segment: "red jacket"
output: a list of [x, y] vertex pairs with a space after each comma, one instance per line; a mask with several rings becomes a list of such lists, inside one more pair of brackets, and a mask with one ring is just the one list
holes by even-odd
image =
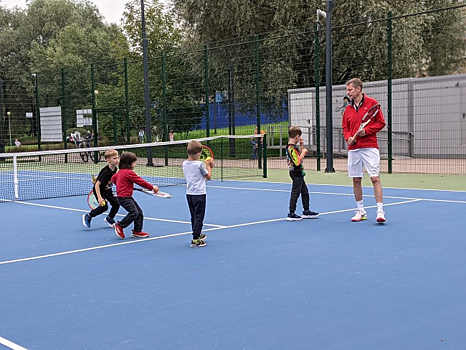
[[135, 183], [144, 188], [151, 190], [153, 189], [153, 185], [152, 185], [140, 177], [131, 169], [120, 169], [116, 174], [112, 176], [112, 182], [116, 185], [117, 193], [117, 197], [131, 197], [133, 194], [134, 183]]
[[[378, 103], [376, 100], [365, 95], [363, 95], [363, 102], [357, 111], [353, 104], [348, 104], [345, 109], [342, 121], [342, 126], [344, 138], [346, 140], [357, 132], [360, 126], [363, 117], [367, 110]], [[348, 146], [348, 150], [352, 150], [362, 148], [378, 148], [378, 144], [376, 134], [385, 127], [386, 123], [381, 109], [378, 114], [373, 118], [365, 128], [366, 136], [358, 136], [355, 144]]]

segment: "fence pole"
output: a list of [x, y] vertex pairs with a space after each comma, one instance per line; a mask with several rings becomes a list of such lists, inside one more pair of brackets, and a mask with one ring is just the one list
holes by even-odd
[[[34, 75], [33, 73], [34, 81], [35, 102], [36, 106], [36, 120], [37, 134], [38, 150], [41, 151], [41, 126], [40, 117], [39, 92], [38, 75], [36, 72]], [[41, 160], [41, 157], [39, 157], [39, 160]]]
[[96, 101], [95, 80], [95, 69], [94, 64], [91, 64], [91, 79], [92, 99], [92, 116], [93, 132], [94, 136], [93, 139], [94, 147], [98, 147], [98, 135], [97, 120]]
[[[163, 103], [163, 125], [164, 123], [163, 141], [165, 142], [169, 140], [168, 135], [168, 129], [167, 106], [167, 88], [166, 65], [166, 58], [165, 53], [163, 50], [161, 54], [162, 62], [162, 85], [163, 85], [162, 89], [163, 97], [162, 95]], [[165, 166], [168, 166], [168, 147], [164, 147], [165, 157]]]
[[206, 99], [205, 104], [206, 112], [206, 137], [210, 137], [210, 98], [209, 93], [210, 95], [209, 88], [209, 50], [208, 45], [204, 45], [204, 53], [205, 85], [205, 93]]
[[126, 124], [127, 144], [131, 144], [130, 133], [130, 126], [129, 105], [129, 96], [128, 75], [128, 62], [126, 56], [124, 59], [124, 68], [125, 88], [125, 104]]
[[164, 142], [168, 141], [168, 133], [167, 106], [167, 91], [166, 87], [167, 83], [166, 70], [166, 58], [165, 53], [166, 52], [162, 51], [162, 86], [163, 84], [162, 89], [163, 97], [162, 95], [163, 103], [163, 121], [164, 125], [163, 136], [163, 140]]
[[392, 77], [393, 73], [392, 70], [393, 66], [392, 45], [392, 34], [393, 30], [392, 25], [392, 14], [389, 10], [388, 14], [387, 25], [387, 64], [388, 86], [388, 96], [387, 94], [388, 102], [388, 116], [387, 114], [388, 122], [388, 173], [391, 174], [392, 172], [392, 155], [393, 149], [392, 126]]
[[326, 5], [326, 115], [327, 157], [327, 165], [325, 171], [327, 173], [331, 173], [335, 172], [333, 165], [333, 128], [332, 87], [333, 86], [332, 79], [332, 11], [334, 4], [332, 0], [327, 0]]
[[[66, 108], [65, 87], [65, 69], [61, 67], [61, 109], [62, 131], [62, 137], [64, 148], [65, 149], [67, 149], [67, 145], [66, 138], [67, 138], [66, 131]], [[65, 162], [67, 162], [67, 154], [65, 154]]]
[[[259, 37], [257, 34], [255, 37], [255, 60], [256, 90], [256, 118], [257, 130], [259, 134], [261, 133], [260, 106], [261, 108], [260, 87], [261, 70], [260, 61], [260, 44]], [[260, 151], [256, 153], [258, 153], [258, 166], [260, 170], [262, 163], [262, 156]], [[257, 146], [259, 151], [261, 148], [261, 138], [258, 138], [258, 144]]]

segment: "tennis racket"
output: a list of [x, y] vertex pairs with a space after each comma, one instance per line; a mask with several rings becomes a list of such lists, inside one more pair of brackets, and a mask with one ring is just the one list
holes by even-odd
[[214, 159], [214, 155], [212, 151], [208, 146], [204, 145], [203, 144], [203, 148], [201, 152], [200, 160], [202, 161], [206, 161], [210, 159]]
[[148, 195], [154, 196], [159, 198], [168, 199], [172, 198], [172, 195], [168, 193], [160, 191], [155, 192], [151, 190], [140, 188], [134, 188], [134, 190], [141, 192]]
[[353, 138], [354, 142], [356, 142], [356, 138], [358, 133], [366, 127], [373, 118], [377, 115], [380, 110], [380, 104], [375, 104], [377, 105], [372, 106], [364, 115], [361, 121], [360, 127], [359, 127], [357, 132], [354, 134]]
[[100, 206], [100, 205], [93, 191], [94, 190], [91, 190], [88, 195], [87, 199], [87, 203], [91, 210], [95, 209]]

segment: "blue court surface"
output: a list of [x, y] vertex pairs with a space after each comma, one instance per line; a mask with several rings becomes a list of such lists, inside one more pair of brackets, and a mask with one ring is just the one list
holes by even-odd
[[310, 185], [312, 210], [320, 212], [320, 218], [286, 222], [291, 183], [226, 182], [212, 181], [208, 183], [207, 209], [204, 231], [208, 236], [206, 248], [190, 248], [190, 220], [183, 186], [167, 187], [162, 189], [173, 194], [173, 199], [159, 199], [139, 193], [134, 194], [145, 214], [144, 230], [152, 234], [148, 240], [118, 239], [113, 230], [104, 223], [102, 216], [93, 219], [91, 230], [82, 226], [81, 216], [88, 211], [85, 196], [33, 201], [2, 203], [2, 238], [0, 246], [0, 349], [100, 349], [232, 350], [241, 349], [273, 350], [294, 349], [388, 349], [466, 349], [466, 232], [465, 228], [466, 192], [397, 189], [384, 188], [387, 223], [376, 224], [372, 188], [363, 188], [369, 220], [352, 224], [355, 205], [351, 187]]

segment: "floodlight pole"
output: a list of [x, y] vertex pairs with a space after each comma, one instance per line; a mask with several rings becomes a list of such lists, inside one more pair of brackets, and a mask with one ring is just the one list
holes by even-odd
[[[144, 75], [145, 106], [146, 122], [146, 139], [148, 143], [151, 143], [151, 126], [150, 103], [149, 89], [148, 72], [147, 47], [146, 27], [145, 23], [144, 4], [144, 0], [141, 0], [141, 11], [142, 33], [143, 61]], [[147, 152], [147, 166], [153, 166], [152, 154], [152, 150], [149, 146]]]
[[334, 4], [332, 0], [327, 0], [326, 5], [326, 77], [326, 116], [327, 156], [327, 166], [324, 172], [328, 173], [335, 172], [333, 165], [333, 131], [332, 98], [332, 89], [333, 85], [332, 80], [332, 25], [331, 21], [332, 15], [332, 11]]

